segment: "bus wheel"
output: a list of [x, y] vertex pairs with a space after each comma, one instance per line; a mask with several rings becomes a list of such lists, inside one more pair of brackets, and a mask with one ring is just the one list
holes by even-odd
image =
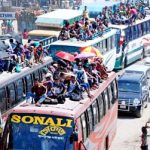
[[136, 111], [135, 114], [135, 115], [137, 118], [141, 118], [143, 114], [143, 109], [144, 109], [142, 105], [141, 108]]

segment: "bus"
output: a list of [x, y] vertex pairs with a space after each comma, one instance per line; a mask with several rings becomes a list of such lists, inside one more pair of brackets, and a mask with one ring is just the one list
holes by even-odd
[[60, 32], [66, 21], [67, 21], [71, 24], [72, 24], [76, 21], [80, 21], [82, 17], [82, 11], [77, 10], [63, 9], [57, 9], [53, 11], [39, 16], [37, 16], [37, 18], [35, 22], [36, 26], [37, 29], [29, 32], [29, 38], [33, 41], [43, 42], [42, 43], [44, 48], [48, 48], [51, 43], [57, 40], [58, 37]]
[[144, 48], [143, 41], [142, 43], [144, 37], [147, 37], [150, 33], [150, 27], [149, 29], [150, 23], [150, 17], [148, 14], [145, 18], [145, 19], [140, 20], [136, 20], [136, 22], [131, 25], [118, 25], [110, 24], [109, 27], [113, 28], [118, 29], [118, 36], [120, 36], [120, 44], [118, 49], [117, 50], [117, 54], [115, 66], [115, 69], [119, 69], [123, 68], [132, 63], [138, 60], [138, 59], [142, 59], [145, 55], [145, 54], [150, 52], [150, 49], [146, 48]]
[[33, 103], [27, 106], [23, 106], [25, 102], [23, 102], [14, 108], [9, 115], [7, 119], [3, 133], [2, 141], [1, 146], [1, 150], [11, 149], [12, 150], [20, 149], [25, 150], [25, 149], [40, 150], [94, 150], [108, 150], [112, 142], [116, 132], [118, 105], [118, 100], [117, 81], [116, 83], [117, 74], [114, 72], [110, 72], [108, 79], [102, 82], [97, 90], [93, 90], [92, 93], [95, 96], [91, 99], [85, 96], [82, 101], [72, 101], [67, 98], [64, 104], [42, 104], [41, 107], [36, 107]]
[[[107, 68], [108, 71], [112, 71], [114, 69], [116, 57], [116, 54], [118, 42], [117, 31], [116, 29], [107, 28], [103, 31], [103, 35], [100, 35], [98, 34], [102, 32], [95, 33], [93, 36], [94, 36], [91, 40], [83, 41], [79, 41], [75, 39], [71, 39], [63, 41], [59, 40], [51, 44], [48, 50], [51, 57], [55, 58], [55, 53], [61, 50], [61, 51], [65, 51], [70, 53], [79, 52], [80, 52], [80, 48], [89, 47], [89, 46], [93, 46], [99, 49], [104, 58], [103, 59], [104, 64]], [[95, 36], [97, 33], [98, 36]]]
[[38, 42], [38, 43], [42, 42], [43, 44], [43, 48], [46, 49], [50, 46], [51, 43], [56, 41], [58, 36], [59, 36], [59, 31], [55, 31], [43, 30], [31, 30], [33, 31], [29, 31], [28, 36], [29, 34], [29, 39], [30, 39], [34, 42]]
[[33, 83], [34, 78], [38, 78], [40, 81], [42, 78], [42, 72], [43, 68], [49, 65], [52, 61], [51, 57], [45, 57], [45, 62], [42, 64], [35, 65], [33, 68], [24, 67], [26, 68], [22, 69], [20, 73], [16, 73], [16, 72], [11, 74], [11, 73], [4, 72], [1, 74], [0, 75], [0, 110], [3, 115], [4, 115], [6, 111], [6, 116], [7, 114], [7, 110], [11, 109], [13, 107], [23, 100], [23, 98], [28, 91], [30, 91]]

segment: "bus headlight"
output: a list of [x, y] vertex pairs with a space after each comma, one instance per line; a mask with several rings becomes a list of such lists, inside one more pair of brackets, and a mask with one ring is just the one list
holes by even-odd
[[138, 106], [140, 104], [140, 100], [136, 98], [133, 100], [133, 105], [136, 106]]

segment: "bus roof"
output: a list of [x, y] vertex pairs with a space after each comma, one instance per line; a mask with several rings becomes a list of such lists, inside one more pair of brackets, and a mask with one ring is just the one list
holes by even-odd
[[91, 94], [95, 96], [94, 97], [93, 99], [89, 99], [85, 94], [84, 97], [85, 97], [84, 100], [76, 101], [72, 101], [68, 99], [67, 98], [64, 104], [58, 104], [54, 105], [48, 104], [42, 104], [41, 107], [38, 107], [33, 104], [31, 104], [28, 106], [26, 106], [22, 105], [26, 103], [25, 101], [21, 103], [17, 106], [13, 108], [12, 113], [24, 113], [47, 114], [52, 115], [65, 116], [74, 118], [78, 118], [81, 114], [82, 113], [86, 110], [86, 108], [92, 104], [92, 103], [99, 95], [112, 81], [112, 80], [116, 78], [116, 73], [112, 72], [110, 73], [109, 74], [109, 78], [101, 83], [100, 84], [99, 88], [97, 90], [91, 91]]
[[145, 74], [146, 74], [147, 71], [150, 70], [150, 67], [148, 66], [147, 66], [140, 64], [134, 64], [130, 66], [125, 69], [126, 72], [141, 72]]
[[118, 80], [118, 82], [130, 82], [135, 83], [140, 81], [144, 74], [145, 73], [139, 72], [140, 73], [134, 72], [126, 72], [121, 76], [120, 77]]
[[[129, 27], [129, 25], [125, 25], [121, 24], [122, 25], [118, 24], [120, 25], [116, 24], [109, 24], [109, 27], [123, 30]], [[133, 25], [136, 25], [146, 21], [150, 20], [150, 15], [148, 15], [144, 18], [146, 19], [136, 20], [136, 23], [133, 23]]]
[[64, 21], [66, 21], [66, 20], [70, 22], [71, 21], [72, 23], [72, 20], [79, 20], [79, 17], [81, 20], [82, 15], [82, 11], [77, 10], [65, 9], [58, 9], [56, 10], [51, 12], [38, 16], [36, 22], [35, 20], [36, 25], [41, 26], [47, 26], [58, 27], [62, 27], [64, 25]]
[[81, 47], [85, 47], [96, 44], [97, 43], [100, 41], [101, 41], [108, 38], [109, 37], [115, 34], [116, 34], [117, 30], [115, 29], [110, 29], [110, 31], [105, 33], [100, 37], [98, 37], [92, 40], [82, 41], [78, 41], [77, 39], [73, 39], [65, 40], [64, 41], [60, 40], [57, 41], [52, 43], [51, 45], [59, 45], [70, 46]]
[[57, 31], [45, 30], [31, 30], [33, 31], [29, 31], [29, 37], [30, 35], [39, 36], [44, 36], [48, 37], [49, 36], [58, 36], [60, 32], [61, 31]]
[[1, 88], [6, 85], [10, 84], [11, 82], [21, 78], [22, 77], [26, 76], [26, 75], [31, 73], [37, 70], [42, 67], [46, 66], [52, 62], [52, 58], [50, 57], [46, 57], [44, 58], [45, 62], [44, 64], [39, 64], [37, 65], [32, 68], [26, 67], [22, 69], [20, 73], [15, 72], [13, 73], [8, 73], [4, 71], [1, 75], [0, 73], [0, 88]]

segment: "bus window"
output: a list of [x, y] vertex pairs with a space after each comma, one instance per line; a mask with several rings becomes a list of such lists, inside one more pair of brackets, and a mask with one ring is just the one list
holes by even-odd
[[31, 75], [27, 75], [25, 78], [26, 84], [26, 91], [29, 92], [31, 91], [32, 85], [32, 80]]
[[103, 99], [104, 97], [104, 102], [105, 114], [106, 114], [110, 106], [109, 104], [108, 97], [106, 89], [105, 89], [103, 93], [102, 92]]
[[15, 82], [16, 86], [17, 100], [18, 101], [24, 100], [23, 99], [24, 89], [23, 88], [24, 84], [23, 86], [23, 81], [24, 80], [20, 79]]
[[100, 43], [100, 50], [101, 50], [103, 46], [101, 41]]
[[111, 36], [111, 48], [112, 50], [115, 46], [115, 35]]
[[135, 38], [138, 38], [138, 34], [137, 25], [133, 26]]
[[94, 129], [93, 119], [93, 115], [91, 107], [90, 107], [87, 109], [88, 121], [89, 133], [88, 131], [89, 135], [88, 133], [89, 136], [90, 132], [91, 131]]
[[14, 105], [16, 100], [16, 96], [14, 84], [12, 84], [14, 83], [10, 84], [7, 86], [8, 94], [9, 101], [11, 105]]
[[129, 35], [131, 41], [133, 38], [133, 34], [132, 36], [133, 32], [132, 34], [132, 29], [133, 28], [129, 27], [129, 33], [130, 37]]
[[105, 113], [104, 110], [104, 101], [102, 95], [99, 95], [98, 98], [99, 112], [100, 116], [99, 114], [100, 118], [99, 121], [102, 119]]
[[40, 79], [40, 76], [38, 70], [34, 72], [33, 75], [34, 80], [35, 78]]
[[131, 27], [132, 40], [136, 39], [135, 38], [134, 26]]
[[103, 41], [103, 52], [105, 53], [107, 50], [107, 43], [105, 38]]
[[87, 133], [88, 129], [87, 131], [87, 125], [86, 120], [85, 113], [83, 113], [80, 118], [82, 129], [83, 141], [85, 141], [88, 136], [88, 131]]
[[108, 50], [110, 51], [112, 48], [112, 42], [111, 38], [112, 36], [108, 38], [108, 48], [109, 46]]
[[118, 96], [116, 95], [118, 95], [117, 91], [117, 87], [116, 80], [115, 80], [111, 83], [111, 87], [113, 95], [113, 102], [112, 102], [113, 104], [116, 100]]
[[1, 88], [0, 91], [0, 108], [1, 112], [5, 111], [7, 107], [7, 103], [6, 94], [5, 88]]
[[139, 37], [143, 36], [142, 35], [142, 29], [141, 24], [138, 24], [138, 29]]
[[149, 31], [149, 21], [147, 21], [146, 24], [146, 32], [148, 35]]
[[112, 106], [113, 102], [113, 95], [112, 90], [109, 84], [108, 88], [108, 92], [110, 104], [110, 108]]
[[93, 114], [94, 124], [94, 128], [96, 126], [99, 120], [99, 116], [98, 115], [99, 113], [98, 108], [98, 104], [97, 100], [95, 100], [92, 105]]

